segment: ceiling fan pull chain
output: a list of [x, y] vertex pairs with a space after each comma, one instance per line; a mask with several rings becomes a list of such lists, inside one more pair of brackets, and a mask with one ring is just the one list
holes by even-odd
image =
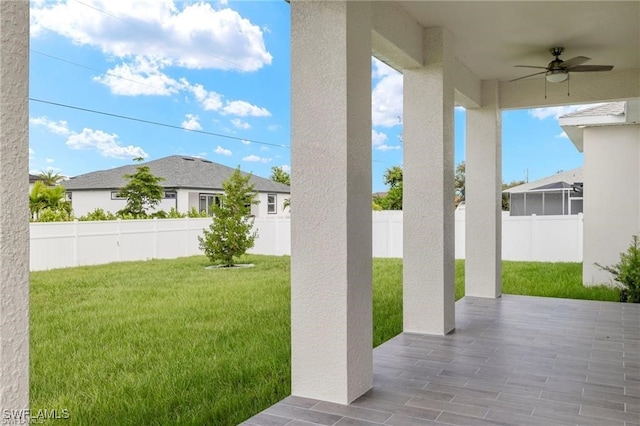
[[544, 94], [546, 100], [547, 98], [547, 81], [545, 77], [544, 82]]
[[570, 73], [568, 73], [567, 82], [567, 96], [570, 97]]

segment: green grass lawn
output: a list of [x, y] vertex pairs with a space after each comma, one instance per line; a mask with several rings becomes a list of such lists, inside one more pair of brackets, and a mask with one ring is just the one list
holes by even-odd
[[[236, 424], [285, 397], [290, 391], [290, 354], [289, 257], [249, 256], [246, 261], [257, 264], [255, 268], [232, 270], [204, 270], [209, 260], [200, 256], [173, 260], [158, 260], [56, 270], [31, 273], [31, 410], [67, 409], [72, 417], [64, 424], [83, 425], [147, 425], [162, 424], [227, 425]], [[503, 262], [504, 293], [618, 301], [618, 291], [606, 288], [583, 288], [580, 280], [581, 264]], [[374, 259], [374, 347], [399, 333], [402, 326], [402, 259]], [[464, 295], [464, 263], [456, 261], [456, 299]]]

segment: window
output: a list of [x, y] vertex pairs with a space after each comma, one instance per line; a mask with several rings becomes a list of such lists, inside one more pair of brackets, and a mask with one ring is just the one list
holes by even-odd
[[169, 192], [164, 192], [164, 198], [167, 199], [176, 199], [176, 192], [174, 191], [167, 191]]
[[215, 205], [219, 206], [221, 202], [220, 197], [216, 194], [200, 194], [199, 199], [200, 197], [199, 204], [199, 212], [206, 212], [210, 216], [214, 215], [212, 210], [211, 207], [215, 202]]
[[119, 195], [119, 191], [112, 191], [111, 194], [111, 199], [114, 200], [123, 200], [127, 198]]
[[72, 200], [72, 192], [65, 192], [65, 200], [71, 202]]
[[267, 213], [270, 214], [276, 214], [277, 212], [277, 195], [275, 194], [268, 194], [267, 197]]

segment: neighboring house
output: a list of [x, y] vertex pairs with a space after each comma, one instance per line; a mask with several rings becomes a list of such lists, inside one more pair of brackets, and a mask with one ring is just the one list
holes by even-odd
[[560, 172], [554, 175], [520, 185], [504, 190], [503, 193], [508, 194], [510, 199], [510, 216], [547, 215], [574, 215], [583, 212], [583, 168], [577, 168], [571, 170]]
[[[172, 207], [185, 214], [193, 208], [199, 211], [209, 211], [209, 206], [218, 200], [218, 196], [223, 192], [222, 184], [233, 173], [234, 169], [205, 159], [175, 155], [144, 163], [128, 165], [107, 170], [96, 171], [74, 177], [62, 183], [66, 188], [75, 216], [82, 216], [98, 208], [115, 213], [125, 207], [126, 200], [118, 196], [118, 192], [127, 182], [123, 175], [135, 173], [139, 165], [147, 165], [153, 174], [164, 179], [161, 184], [165, 190], [164, 198], [156, 209], [169, 211]], [[283, 205], [290, 192], [289, 186], [253, 175], [251, 179], [258, 194], [259, 204], [252, 206], [252, 214], [257, 217], [286, 216], [290, 213]]]
[[559, 123], [579, 151], [584, 153], [583, 182], [587, 189], [584, 201], [583, 242], [583, 282], [588, 285], [611, 281], [611, 275], [595, 266], [596, 262], [603, 265], [610, 265], [619, 262], [619, 253], [626, 251], [631, 241], [632, 235], [640, 234], [640, 100], [607, 103], [565, 115], [559, 118]]

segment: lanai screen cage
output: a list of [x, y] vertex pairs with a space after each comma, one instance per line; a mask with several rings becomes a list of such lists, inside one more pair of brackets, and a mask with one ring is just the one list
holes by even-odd
[[537, 187], [524, 192], [514, 193], [510, 193], [510, 216], [543, 215], [575, 215], [583, 212], [583, 183], [570, 184], [563, 181], [549, 184]]

